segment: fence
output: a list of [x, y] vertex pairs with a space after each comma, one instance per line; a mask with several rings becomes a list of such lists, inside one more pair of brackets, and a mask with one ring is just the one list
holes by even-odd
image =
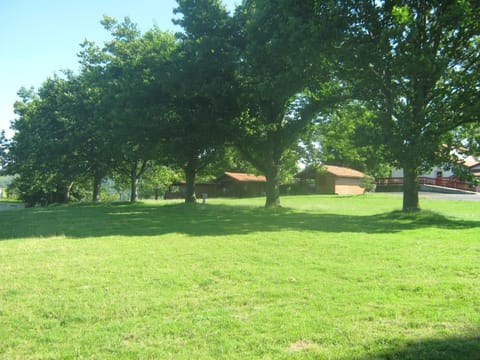
[[[472, 184], [458, 180], [457, 178], [441, 177], [432, 178], [426, 177], [419, 177], [418, 180], [419, 185], [432, 185], [463, 190], [467, 190], [471, 191], [474, 190], [474, 186]], [[403, 186], [403, 177], [395, 177], [393, 178], [380, 178], [376, 180], [377, 186]]]

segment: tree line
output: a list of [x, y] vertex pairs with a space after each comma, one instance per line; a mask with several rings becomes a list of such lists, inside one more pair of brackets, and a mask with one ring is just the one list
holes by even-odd
[[73, 194], [90, 193], [94, 202], [99, 200], [102, 180], [119, 176], [130, 180], [131, 201], [135, 201], [139, 179], [155, 165], [182, 171], [186, 184], [186, 202], [195, 202], [195, 182], [199, 173], [218, 164], [253, 168], [267, 178], [265, 207], [280, 207], [279, 187], [283, 172], [301, 157], [308, 162], [328, 161], [341, 165], [350, 165], [373, 174], [383, 172], [386, 164], [405, 169], [403, 211], [419, 210], [417, 178], [422, 171], [447, 159], [453, 147], [471, 148], [478, 143], [479, 113], [480, 4], [476, 1], [405, 0], [399, 1], [244, 0], [231, 15], [220, 0], [177, 0], [174, 23], [183, 29], [175, 34], [153, 27], [142, 34], [128, 17], [121, 22], [106, 16], [101, 22], [112, 38], [102, 45], [87, 40], [80, 45], [78, 74], [68, 71], [48, 78], [38, 90], [21, 88], [15, 108], [17, 119], [12, 122], [13, 138], [6, 144], [2, 141], [4, 172], [17, 175], [16, 186], [22, 199], [32, 204], [68, 201]]

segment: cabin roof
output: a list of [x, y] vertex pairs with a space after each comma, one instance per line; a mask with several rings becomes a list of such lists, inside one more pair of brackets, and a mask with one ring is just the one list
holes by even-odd
[[321, 173], [324, 168], [326, 172], [333, 175], [337, 177], [360, 178], [365, 177], [365, 174], [359, 171], [350, 168], [331, 165], [323, 165], [323, 168], [318, 170], [312, 167], [307, 167], [295, 176], [298, 178], [315, 178], [317, 175], [317, 173]]
[[324, 167], [326, 168], [328, 172], [336, 176], [340, 177], [361, 178], [365, 177], [365, 173], [350, 168], [337, 166], [329, 165], [325, 165]]
[[219, 177], [221, 178], [225, 178], [225, 177], [241, 182], [266, 182], [266, 177], [264, 176], [251, 174], [243, 173], [228, 172], [224, 172], [223, 176]]
[[479, 165], [480, 165], [480, 163], [478, 159], [475, 156], [471, 155], [470, 155], [463, 160], [463, 164], [468, 167], [471, 168], [475, 167]]

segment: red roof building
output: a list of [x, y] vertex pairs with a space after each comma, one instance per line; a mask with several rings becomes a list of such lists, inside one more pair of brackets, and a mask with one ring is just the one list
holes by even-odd
[[[213, 181], [208, 183], [197, 183], [195, 186], [196, 197], [201, 197], [204, 193], [209, 197], [245, 197], [260, 196], [265, 194], [266, 180], [265, 176], [244, 173], [224, 172], [222, 175]], [[180, 181], [170, 185], [169, 190], [165, 195], [165, 199], [169, 199], [184, 198], [185, 194], [185, 181]]]
[[224, 174], [218, 179], [226, 178], [230, 178], [235, 181], [242, 182], [256, 182], [265, 183], [266, 181], [266, 177], [261, 175], [257, 175], [244, 173], [224, 172]]
[[265, 194], [266, 182], [266, 177], [252, 174], [242, 173], [224, 172], [224, 174], [215, 180], [215, 182], [219, 188], [219, 192], [220, 196], [233, 197], [245, 197], [260, 196]]

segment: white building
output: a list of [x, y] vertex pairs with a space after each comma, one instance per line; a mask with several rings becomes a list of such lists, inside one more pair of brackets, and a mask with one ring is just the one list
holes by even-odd
[[[442, 186], [447, 186], [449, 185], [444, 185], [456, 176], [451, 169], [446, 169], [442, 167], [434, 167], [428, 172], [424, 173], [419, 176], [420, 179], [430, 179], [434, 180], [429, 184], [434, 184]], [[480, 182], [480, 160], [476, 157], [472, 155], [466, 156], [458, 155], [460, 160], [462, 164], [470, 170], [478, 179]], [[391, 178], [403, 178], [403, 169], [394, 169], [392, 172]], [[474, 191], [480, 192], [480, 185], [478, 185]]]

